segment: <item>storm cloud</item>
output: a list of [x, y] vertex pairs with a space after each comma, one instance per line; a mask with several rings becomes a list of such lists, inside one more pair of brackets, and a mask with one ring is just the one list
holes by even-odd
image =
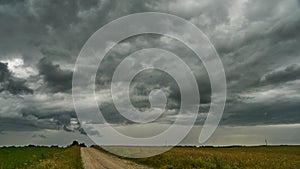
[[[12, 1], [0, 0], [0, 132], [58, 130], [86, 134], [81, 128], [74, 109], [71, 91], [72, 87], [72, 80], [76, 59], [83, 45], [93, 33], [106, 24], [122, 16], [140, 12], [163, 12], [176, 15], [191, 22], [206, 34], [216, 49], [224, 66], [227, 82], [227, 102], [221, 123], [225, 126], [245, 126], [291, 124], [299, 124], [300, 87], [300, 14], [299, 1], [295, 0], [280, 1], [276, 0], [271, 2], [254, 0], [244, 1], [234, 0], [224, 1], [216, 0], [206, 1], [190, 0], [186, 1], [176, 0], [157, 1], [143, 0], [120, 1], [114, 0], [79, 0], [55, 1], [36, 0]], [[191, 69], [196, 78], [201, 98], [197, 125], [202, 125], [211, 103], [211, 90], [209, 78], [206, 69], [191, 49], [181, 42], [172, 38], [153, 34], [133, 36], [118, 43], [105, 57], [99, 66], [96, 78], [96, 92], [99, 106], [107, 121], [116, 125], [129, 125], [133, 123], [122, 116], [116, 109], [113, 103], [110, 91], [112, 76], [119, 63], [132, 53], [145, 48], [159, 48], [167, 50], [179, 56]], [[140, 110], [148, 109], [150, 105], [148, 96], [152, 89], [162, 88], [168, 98], [165, 112], [157, 122], [165, 124], [172, 124], [179, 111], [181, 99], [180, 91], [174, 79], [164, 72], [156, 70], [148, 70], [138, 74], [130, 85], [130, 98], [133, 105]], [[173, 60], [168, 60], [164, 61], [171, 64]], [[91, 98], [84, 98], [89, 102]]]
[[7, 63], [1, 63], [0, 61], [0, 92], [7, 91], [10, 93], [14, 95], [21, 94], [33, 94], [33, 90], [27, 87], [25, 83], [26, 83], [26, 80], [14, 77], [8, 68]]
[[275, 83], [286, 82], [300, 79], [300, 65], [298, 64], [293, 64], [286, 67], [276, 70], [267, 73], [261, 78], [261, 82], [264, 83], [268, 83], [273, 84]]
[[49, 62], [46, 58], [42, 58], [44, 59], [41, 59], [38, 65], [38, 67], [40, 75], [42, 75], [45, 82], [48, 88], [49, 88], [53, 91], [51, 92], [64, 92], [70, 90], [72, 86], [72, 78], [73, 74], [72, 71], [68, 70], [62, 70], [59, 65], [54, 65], [50, 60]]

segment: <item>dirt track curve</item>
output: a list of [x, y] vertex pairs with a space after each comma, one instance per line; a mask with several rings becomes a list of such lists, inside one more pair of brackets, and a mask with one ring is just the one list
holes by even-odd
[[130, 161], [124, 160], [108, 154], [102, 152], [93, 148], [81, 148], [81, 156], [84, 168], [85, 169], [149, 169], [149, 167], [144, 166], [136, 164]]

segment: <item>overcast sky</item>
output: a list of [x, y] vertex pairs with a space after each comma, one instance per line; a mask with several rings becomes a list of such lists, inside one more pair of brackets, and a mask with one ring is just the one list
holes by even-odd
[[[209, 0], [205, 1], [193, 0], [154, 0], [63, 0], [0, 0], [0, 145], [37, 143], [35, 144], [54, 144], [65, 145], [75, 139], [90, 143], [79, 123], [74, 109], [71, 90], [74, 65], [76, 60], [83, 45], [94, 32], [109, 22], [126, 15], [139, 12], [162, 12], [176, 15], [190, 21], [205, 33], [215, 47], [223, 63], [227, 81], [227, 100], [225, 110], [219, 128], [207, 144], [263, 144], [266, 137], [272, 144], [300, 144], [300, 6], [300, 2], [296, 0], [275, 1], [246, 0]], [[210, 104], [211, 89], [207, 73], [202, 64], [195, 56], [191, 50], [180, 42], [169, 37], [150, 34], [136, 36], [123, 40], [111, 50], [100, 65], [96, 79], [97, 90], [100, 108], [107, 121], [117, 126], [119, 131], [132, 135], [145, 136], [144, 132], [134, 131], [125, 127], [136, 125], [121, 116], [117, 111], [111, 99], [110, 90], [110, 82], [115, 68], [126, 56], [140, 49], [157, 47], [173, 52], [183, 59], [193, 71], [197, 80], [201, 97], [200, 108], [196, 126], [184, 141], [185, 144], [196, 144], [199, 133], [198, 126], [202, 125]], [[162, 88], [168, 97], [168, 101], [164, 115], [155, 122], [161, 126], [170, 125], [176, 117], [180, 104], [180, 94], [179, 89], [174, 80], [169, 75], [157, 70], [150, 70], [138, 74], [130, 86], [131, 100], [134, 106], [142, 111], [149, 108], [148, 95], [152, 89]], [[144, 130], [152, 130], [145, 126]]]

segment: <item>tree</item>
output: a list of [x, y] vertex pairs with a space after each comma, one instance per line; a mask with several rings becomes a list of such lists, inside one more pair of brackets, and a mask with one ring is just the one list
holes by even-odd
[[77, 145], [78, 146], [79, 145], [78, 141], [72, 141], [74, 142], [70, 145], [72, 146], [76, 146]]
[[80, 143], [80, 145], [78, 146], [83, 147], [88, 147], [84, 144], [86, 143]]

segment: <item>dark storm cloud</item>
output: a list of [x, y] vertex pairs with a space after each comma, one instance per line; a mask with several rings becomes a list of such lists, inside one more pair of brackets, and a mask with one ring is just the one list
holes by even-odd
[[[99, 88], [107, 87], [110, 84], [114, 71], [123, 59], [132, 53], [136, 52], [136, 51], [148, 48], [157, 48], [164, 49], [173, 53], [180, 57], [190, 67], [194, 74], [199, 87], [201, 98], [201, 103], [210, 103], [210, 96], [211, 92], [209, 78], [208, 80], [208, 75], [200, 59], [194, 54], [192, 50], [179, 41], [172, 38], [154, 34], [148, 34], [141, 36], [134, 36], [127, 39], [115, 46], [105, 57], [101, 63], [98, 70], [98, 75], [96, 78]], [[139, 107], [138, 105], [145, 105], [147, 108], [149, 105], [148, 98], [143, 101], [134, 99], [135, 96], [148, 96], [153, 89], [164, 88], [170, 87], [170, 91], [171, 92], [167, 93], [170, 99], [178, 103], [174, 105], [177, 109], [180, 104], [180, 99], [181, 97], [179, 88], [175, 80], [171, 76], [161, 70], [147, 70], [140, 73], [135, 77], [131, 83], [130, 91], [132, 90], [131, 94], [131, 98], [135, 106]], [[172, 64], [168, 61], [163, 61], [167, 64]], [[171, 109], [174, 107], [166, 105]]]
[[62, 70], [59, 65], [56, 65], [52, 63], [53, 62], [47, 60], [47, 58], [44, 58], [39, 62], [38, 67], [40, 75], [42, 75], [47, 86], [54, 92], [65, 92], [70, 90], [72, 86], [72, 78], [73, 74], [71, 71], [67, 70]]
[[77, 16], [79, 6], [78, 5], [78, 1], [69, 0], [65, 1], [55, 0], [51, 1], [39, 1], [33, 0], [35, 1], [27, 1], [26, 5], [28, 6], [28, 9], [36, 20], [37, 21], [42, 24], [54, 27], [58, 29], [65, 29], [69, 27], [70, 25], [75, 23], [79, 21], [79, 19]]
[[[83, 134], [86, 133], [79, 127], [70, 123], [71, 118], [76, 118], [74, 111], [70, 110], [70, 103], [72, 106], [72, 99], [69, 92], [71, 88], [72, 70], [77, 56], [80, 49], [89, 36], [105, 24], [119, 17], [129, 13], [147, 11], [146, 1], [132, 1], [130, 2], [102, 0], [52, 1], [29, 0], [27, 1], [0, 1], [0, 23], [1, 27], [0, 32], [0, 59], [9, 60], [16, 57], [21, 57], [26, 65], [36, 69], [38, 75], [34, 75], [30, 77], [30, 82], [35, 90], [34, 96], [30, 97], [25, 96], [17, 99], [13, 97], [9, 98], [21, 105], [10, 111], [13, 105], [9, 106], [3, 102], [3, 107], [0, 112], [1, 124], [1, 130], [13, 131], [20, 130], [38, 130], [47, 129], [73, 131], [77, 130]], [[21, 81], [13, 79], [5, 89], [18, 93], [27, 91], [31, 92], [30, 88], [25, 88], [25, 81]], [[111, 121], [119, 121], [120, 117], [111, 116]], [[5, 99], [5, 96], [0, 95]], [[1, 84], [1, 91], [3, 87]]]
[[118, 112], [113, 104], [111, 104], [107, 103], [109, 104], [104, 104], [100, 106], [99, 107], [102, 113], [104, 118], [108, 123], [115, 124], [128, 124], [132, 123], [131, 121], [125, 118]]
[[33, 94], [33, 90], [27, 87], [25, 83], [26, 83], [26, 80], [17, 78], [13, 76], [8, 67], [6, 63], [1, 63], [0, 61], [0, 92], [7, 91], [14, 95], [21, 94]]
[[227, 109], [225, 115], [226, 117], [222, 118], [221, 124], [226, 125], [260, 125], [281, 124], [291, 124], [300, 123], [300, 115], [299, 111], [300, 107], [299, 100], [290, 100], [287, 102], [282, 101], [280, 102], [273, 102], [273, 100], [262, 103], [241, 103], [235, 106], [227, 105]]
[[76, 124], [72, 125], [71, 122], [72, 118], [76, 118], [76, 114], [73, 112], [63, 112], [49, 111], [47, 112], [39, 110], [41, 109], [36, 109], [32, 107], [28, 108], [22, 108], [19, 115], [8, 117], [0, 117], [0, 131], [28, 131], [43, 130], [47, 129], [56, 130], [75, 131], [80, 129], [80, 128], [79, 124]]
[[[36, 69], [36, 75], [30, 76], [30, 88], [25, 81], [16, 77], [7, 70], [7, 66], [1, 63], [0, 90], [9, 92], [13, 94], [32, 93], [31, 87], [35, 92], [33, 96], [25, 96], [21, 99], [14, 97], [9, 99], [14, 100], [24, 107], [11, 110], [5, 100], [7, 96], [1, 95], [3, 102], [0, 112], [0, 131], [10, 128], [24, 130], [54, 129], [70, 131], [77, 130], [84, 133], [81, 128], [73, 127], [70, 123], [71, 119], [77, 117], [71, 107], [72, 101], [70, 93], [74, 63], [82, 46], [89, 37], [102, 26], [110, 21], [131, 13], [151, 11], [166, 12], [188, 19], [202, 30], [209, 38], [215, 46], [223, 62], [228, 82], [228, 105], [224, 113], [223, 124], [232, 125], [299, 123], [299, 107], [300, 99], [297, 95], [300, 91], [295, 84], [288, 87], [287, 83], [299, 80], [299, 65], [300, 59], [299, 6], [295, 6], [292, 1], [275, 1], [271, 3], [266, 1], [221, 1], [217, 0], [205, 1], [191, 0], [187, 1], [175, 0], [170, 1], [132, 0], [128, 1], [104, 0], [70, 0], [64, 1], [56, 0], [52, 1], [40, 0], [16, 1], [1, 1], [0, 2], [0, 60], [9, 60], [16, 57], [22, 58], [25, 64]], [[211, 90], [208, 76], [201, 62], [195, 58], [193, 53], [180, 43], [164, 39], [158, 36], [148, 35], [143, 37], [130, 38], [119, 44], [101, 64], [97, 78], [98, 90], [107, 89], [113, 73], [117, 65], [129, 54], [137, 50], [150, 47], [163, 48], [178, 55], [194, 70], [201, 96], [201, 113], [207, 112], [210, 101]], [[131, 86], [131, 99], [134, 105], [140, 109], [149, 107], [148, 95], [152, 89], [170, 87], [166, 91], [169, 96], [167, 107], [169, 111], [178, 110], [180, 103], [180, 92], [174, 80], [159, 72], [146, 72], [136, 77]], [[106, 102], [100, 106], [107, 120], [112, 123], [130, 124], [131, 123], [118, 113], [108, 97], [100, 96]], [[259, 91], [264, 94], [269, 91], [268, 85], [275, 89], [276, 97], [281, 98], [285, 104], [278, 100], [268, 101], [269, 98], [261, 98]], [[293, 88], [295, 95], [286, 98], [282, 87]]]
[[[201, 112], [203, 111], [202, 104], [210, 103], [211, 90], [207, 72], [206, 72], [204, 67], [199, 58], [186, 46], [180, 42], [171, 38], [153, 34], [146, 34], [148, 35], [130, 37], [117, 45], [107, 54], [99, 66], [98, 73], [96, 80], [97, 87], [100, 91], [104, 89], [110, 88], [110, 85], [114, 71], [123, 59], [130, 54], [142, 49], [149, 48], [158, 48], [167, 50], [173, 52], [187, 63], [196, 77], [196, 80], [198, 84], [201, 97]], [[177, 82], [169, 75], [162, 71], [154, 69], [149, 70], [146, 70], [140, 73], [131, 81], [130, 88], [130, 100], [134, 107], [141, 111], [143, 111], [150, 108], [149, 95], [152, 90], [157, 89], [163, 89], [163, 90], [168, 98], [165, 112], [176, 111], [177, 115], [180, 108], [181, 96]], [[123, 118], [114, 106], [111, 100], [111, 94], [107, 101], [108, 103], [103, 104], [100, 108], [109, 122], [114, 123], [129, 123], [131, 122]], [[159, 62], [167, 64], [172, 64], [172, 60], [163, 60]], [[106, 102], [105, 99], [101, 98], [102, 101]]]
[[[40, 127], [39, 127], [37, 123], [33, 123], [29, 120], [22, 118], [3, 117], [2, 117], [0, 119], [0, 131], [32, 131], [39, 130]], [[40, 124], [43, 125], [45, 124]]]
[[[19, 52], [24, 53], [31, 53], [34, 51], [39, 52], [45, 48], [56, 49], [62, 51], [66, 50], [71, 53], [75, 56], [87, 38], [105, 22], [109, 10], [111, 9], [109, 5], [114, 3], [107, 1], [109, 2], [99, 1], [88, 1], [92, 3], [80, 0], [76, 1], [49, 1], [30, 0], [26, 1], [19, 1], [2, 3], [0, 9], [0, 24], [2, 25], [0, 33], [1, 37], [1, 43], [0, 47], [3, 53]], [[96, 19], [92, 17], [96, 15]], [[56, 60], [59, 57], [55, 57]]]
[[267, 73], [262, 77], [261, 81], [262, 83], [273, 84], [284, 82], [286, 82], [294, 80], [300, 79], [300, 65], [298, 64], [293, 64], [281, 69], [275, 70]]
[[[287, 82], [293, 80], [297, 80], [297, 70], [290, 70], [281, 81], [280, 85], [274, 81], [270, 81], [262, 83], [263, 76], [268, 75], [270, 80], [281, 77], [270, 77], [267, 73], [277, 72], [277, 68], [299, 61], [300, 50], [298, 50], [299, 42], [299, 24], [300, 19], [299, 10], [290, 10], [292, 2], [285, 4], [277, 1], [271, 5], [268, 3], [256, 1], [250, 1], [246, 3], [232, 2], [215, 4], [217, 1], [203, 5], [194, 1], [190, 3], [186, 3], [178, 1], [164, 1], [167, 3], [155, 3], [150, 5], [154, 5], [153, 9], [170, 12], [189, 19], [207, 34], [219, 53], [224, 65], [228, 83], [228, 104], [232, 104], [225, 111], [224, 119], [230, 114], [231, 117], [240, 117], [239, 112], [257, 112], [257, 116], [253, 113], [244, 113], [245, 119], [250, 119], [249, 122], [235, 118], [229, 120], [231, 124], [242, 125], [241, 121], [246, 122], [243, 124], [261, 124], [265, 121], [269, 125], [271, 120], [262, 118], [263, 114], [254, 106], [257, 104], [261, 107], [280, 105], [277, 101], [270, 103], [266, 100], [262, 100], [261, 103], [252, 104], [247, 101], [257, 99], [255, 95], [240, 95], [245, 92], [249, 92], [257, 90], [266, 90], [263, 86], [267, 83], [279, 88]], [[291, 117], [297, 113], [297, 108], [295, 103], [288, 106], [281, 106], [285, 109], [278, 108], [272, 115], [275, 123], [279, 124], [288, 122], [285, 118]], [[146, 74], [140, 77], [139, 85], [135, 86], [135, 95], [147, 96], [149, 91], [156, 86], [151, 84], [150, 79]], [[210, 102], [210, 85], [207, 79], [200, 75], [197, 78], [201, 96], [201, 103], [205, 104]], [[153, 37], [149, 37], [144, 40], [149, 42], [149, 44], [145, 43], [141, 38], [135, 44], [134, 40], [129, 40], [121, 47], [122, 54], [127, 55], [126, 51], [130, 54], [132, 51], [123, 50], [125, 45], [135, 48], [141, 44], [147, 44], [149, 46], [163, 48], [166, 44], [154, 42]], [[112, 54], [111, 58], [106, 60], [102, 67], [104, 72], [99, 79], [109, 79], [105, 75], [111, 76], [114, 69], [114, 65], [119, 63], [122, 57], [117, 58], [117, 54]], [[173, 42], [166, 45], [177, 47], [178, 51], [167, 48], [166, 49], [183, 57], [190, 58], [192, 54], [184, 51]], [[175, 100], [175, 105], [167, 108], [178, 108], [180, 101], [180, 93], [177, 89], [173, 88], [169, 98]], [[134, 99], [133, 95], [131, 100], [136, 107], [149, 107], [149, 103], [146, 96], [144, 99]], [[166, 83], [164, 78], [151, 74], [152, 82], [162, 86], [165, 84], [172, 87], [173, 83]], [[204, 9], [210, 6], [219, 6], [221, 10], [211, 13]], [[200, 12], [192, 14], [184, 11], [186, 4], [190, 12], [194, 8]], [[281, 5], [285, 5], [285, 9], [278, 13]], [[298, 123], [297, 119], [288, 121], [290, 123]], [[300, 102], [299, 98], [294, 98], [294, 102]], [[284, 109], [290, 113], [283, 114]], [[282, 91], [278, 90], [281, 95], [285, 95]], [[290, 98], [282, 98], [286, 101]], [[237, 109], [240, 111], [230, 111]], [[201, 65], [196, 62], [198, 66]], [[279, 120], [283, 117], [282, 121]]]
[[52, 130], [64, 130], [68, 132], [71, 132], [78, 131], [82, 130], [80, 126], [79, 125], [75, 127], [74, 126], [70, 126], [70, 121], [71, 120], [66, 117], [62, 117], [67, 115], [53, 115], [55, 116], [50, 118], [40, 117], [40, 118], [33, 115], [28, 115], [28, 114], [23, 116], [17, 117], [0, 117], [0, 131], [33, 131], [49, 129]]
[[[72, 119], [74, 119], [77, 117], [75, 112], [73, 111], [68, 111], [42, 110], [35, 108], [32, 105], [31, 107], [27, 107], [20, 110], [21, 119], [26, 119], [27, 121], [27, 125], [30, 126], [35, 126], [37, 130], [48, 129], [56, 129], [54, 130], [62, 129], [68, 132], [80, 131], [81, 130], [80, 126], [76, 120], [76, 124], [71, 124]], [[15, 125], [18, 126], [18, 124]]]
[[[77, 130], [84, 134], [81, 128], [70, 123], [72, 118], [76, 118], [76, 114], [66, 105], [72, 104], [72, 100], [68, 92], [71, 88], [72, 72], [74, 61], [81, 47], [90, 35], [108, 21], [111, 16], [110, 10], [114, 10], [116, 3], [113, 1], [87, 1], [83, 0], [73, 1], [41, 1], [32, 0], [28, 1], [1, 1], [0, 6], [0, 22], [1, 26], [0, 33], [1, 37], [0, 42], [1, 53], [0, 58], [14, 57], [15, 54], [22, 55], [25, 64], [35, 67], [42, 78], [37, 77], [31, 77], [32, 84], [36, 90], [34, 97], [25, 97], [20, 101], [21, 109], [16, 108], [15, 112], [7, 112], [10, 108], [2, 107], [0, 117], [9, 115], [9, 119], [3, 117], [3, 130], [14, 131], [18, 129], [22, 130], [27, 128], [31, 130], [50, 129], [72, 131]], [[60, 93], [62, 92], [67, 94], [59, 94], [54, 97], [51, 93]], [[67, 64], [71, 65], [66, 69], [60, 67]], [[21, 117], [14, 117], [16, 113], [21, 115]]]

